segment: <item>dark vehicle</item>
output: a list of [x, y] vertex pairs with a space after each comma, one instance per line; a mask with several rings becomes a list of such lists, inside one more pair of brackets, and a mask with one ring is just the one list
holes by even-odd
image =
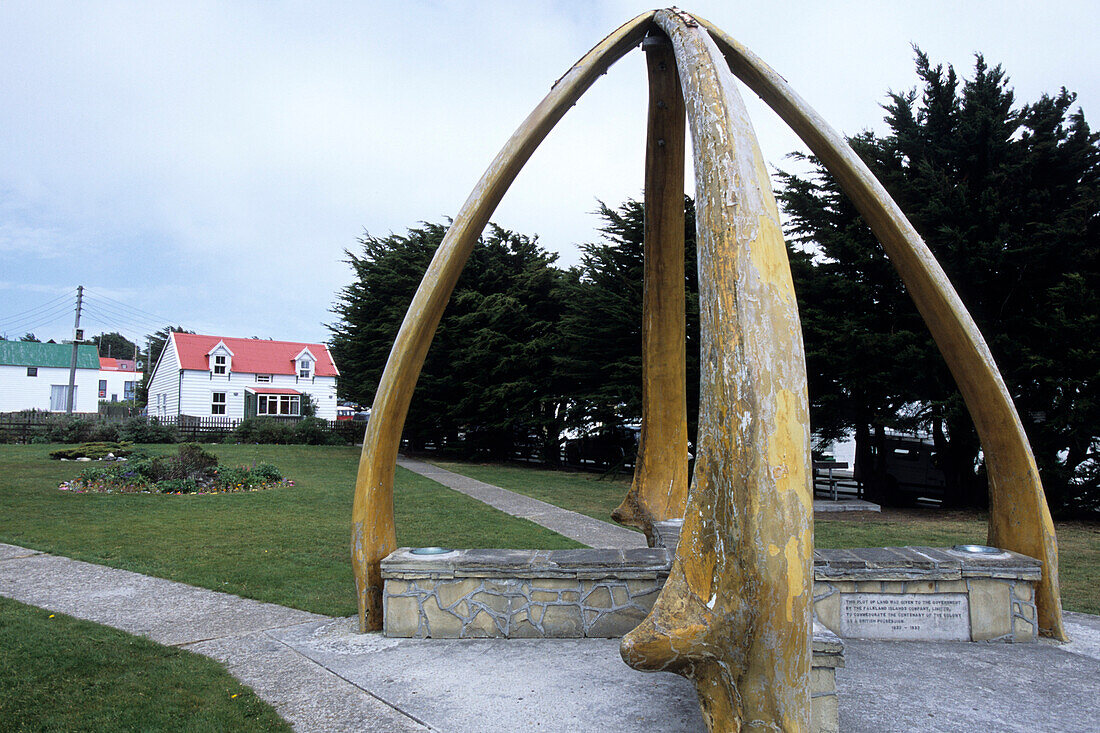
[[[940, 467], [933, 441], [915, 436], [897, 435], [887, 435], [884, 440], [881, 459], [883, 475], [882, 486], [873, 486], [874, 471], [873, 466], [862, 466], [858, 450], [854, 476], [868, 486], [869, 492], [888, 504], [913, 504], [919, 499], [941, 502], [945, 493], [945, 477]], [[872, 444], [870, 452], [873, 462], [881, 460], [876, 446]]]

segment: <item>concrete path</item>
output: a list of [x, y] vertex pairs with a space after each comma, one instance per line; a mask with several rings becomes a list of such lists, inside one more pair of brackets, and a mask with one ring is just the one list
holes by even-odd
[[274, 707], [280, 715], [300, 731], [422, 731], [426, 728], [280, 641], [275, 633], [301, 625], [330, 621], [327, 617], [121, 570], [45, 554], [10, 545], [0, 544], [0, 594], [21, 602], [110, 626], [166, 645], [182, 647], [224, 663], [229, 671]]
[[646, 537], [642, 534], [612, 523], [603, 521], [549, 504], [545, 502], [455, 473], [425, 462], [399, 456], [398, 465], [517, 517], [524, 518], [592, 548], [626, 549], [647, 547]]
[[[644, 674], [633, 671], [618, 659], [618, 640], [432, 640], [394, 639], [355, 633], [353, 619], [334, 619], [133, 573], [44, 554], [11, 545], [0, 545], [0, 595], [54, 611], [101, 623], [214, 658], [266, 700], [299, 731], [409, 731], [498, 732], [535, 729], [555, 733], [590, 731], [704, 731], [692, 685], [682, 678], [666, 673]], [[991, 644], [846, 641], [846, 667], [838, 671], [841, 730], [858, 733], [916, 731], [1097, 731], [1100, 718], [1100, 617], [1067, 613], [1071, 644]]]

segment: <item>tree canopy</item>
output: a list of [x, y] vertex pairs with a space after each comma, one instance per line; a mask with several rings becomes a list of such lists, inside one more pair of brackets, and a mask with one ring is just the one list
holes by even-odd
[[91, 338], [91, 342], [97, 346], [99, 356], [104, 357], [130, 359], [135, 359], [138, 355], [138, 349], [134, 343], [118, 332], [102, 333]]
[[[1018, 106], [1004, 71], [977, 57], [971, 78], [963, 79], [917, 50], [918, 89], [890, 94], [884, 108], [887, 133], [862, 132], [849, 141], [905, 211], [946, 271], [993, 351], [1034, 448], [1053, 510], [1100, 509], [1097, 458], [1100, 411], [1096, 394], [1100, 313], [1097, 227], [1100, 222], [1100, 147], [1068, 90]], [[413, 399], [404, 435], [414, 443], [498, 458], [539, 443], [543, 459], [556, 462], [563, 428], [605, 429], [637, 421], [641, 412], [641, 386], [644, 204], [630, 199], [616, 208], [600, 203], [601, 240], [582, 245], [581, 264], [562, 271], [535, 238], [491, 226], [474, 249], [440, 324]], [[891, 264], [835, 180], [811, 156], [808, 174], [778, 175], [807, 354], [812, 428], [822, 441], [855, 430], [863, 457], [876, 442], [881, 450], [886, 428], [931, 432], [952, 504], [981, 504], [986, 492], [979, 441], [952, 378]], [[347, 260], [355, 277], [336, 300], [331, 349], [342, 370], [341, 396], [369, 404], [407, 307], [447, 226], [425, 223], [402, 235], [364, 236]], [[694, 208], [685, 198], [689, 433], [694, 433], [698, 404], [699, 350]], [[880, 460], [863, 479], [885, 484]]]
[[[407, 419], [405, 435], [416, 444], [459, 445], [469, 454], [506, 457], [517, 443], [547, 443], [545, 454], [553, 457], [564, 422], [562, 380], [556, 367], [562, 306], [561, 283], [565, 275], [552, 265], [557, 258], [540, 247], [536, 239], [492, 226], [477, 243], [456, 286], [425, 362]], [[340, 396], [364, 404], [370, 404], [399, 327], [418, 284], [446, 230], [441, 224], [424, 224], [404, 234], [378, 238], [367, 235], [360, 239], [361, 251], [347, 253], [356, 280], [340, 292], [334, 311], [340, 319], [332, 325], [331, 349], [342, 370]]]
[[[1096, 481], [1088, 476], [1095, 461], [1100, 425], [1096, 389], [1099, 368], [1097, 227], [1100, 222], [1100, 148], [1068, 90], [1018, 106], [1004, 71], [977, 56], [971, 78], [960, 80], [951, 66], [933, 65], [918, 48], [915, 61], [921, 89], [891, 93], [884, 107], [887, 135], [864, 132], [849, 141], [909, 217], [943, 267], [988, 342], [1029, 434], [1053, 510], [1080, 503], [1084, 493], [1096, 500]], [[884, 428], [926, 427], [934, 435], [951, 498], [966, 503], [979, 502], [984, 492], [979, 441], [956, 387], [907, 294], [867, 226], [818, 160], [811, 158], [811, 175], [780, 174], [780, 199], [786, 213], [807, 348], [815, 427], [834, 433], [853, 427], [865, 437]]]
[[[639, 420], [641, 409], [641, 312], [643, 281], [643, 204], [629, 200], [616, 210], [601, 203], [603, 242], [584, 244], [581, 264], [564, 271], [555, 266], [556, 257], [540, 247], [536, 239], [492, 226], [474, 249], [446, 309], [419, 380], [405, 427], [405, 437], [417, 444], [432, 443], [467, 455], [510, 456], [515, 449], [537, 454], [550, 463], [559, 461], [561, 435], [566, 428], [610, 429]], [[361, 238], [361, 250], [347, 255], [356, 279], [338, 295], [331, 348], [341, 368], [340, 396], [366, 405], [371, 402], [395, 336], [416, 288], [447, 228], [439, 224], [424, 224], [401, 235]], [[693, 294], [688, 300], [688, 363], [689, 409], [693, 417], [697, 410], [697, 310]], [[685, 202], [689, 219], [686, 290], [695, 293], [694, 220], [690, 199]]]

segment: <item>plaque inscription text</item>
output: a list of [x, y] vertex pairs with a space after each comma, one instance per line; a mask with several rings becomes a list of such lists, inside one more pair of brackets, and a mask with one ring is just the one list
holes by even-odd
[[839, 635], [843, 637], [896, 640], [948, 640], [969, 641], [970, 629], [968, 597], [963, 593], [903, 594], [863, 593], [843, 593], [841, 599]]

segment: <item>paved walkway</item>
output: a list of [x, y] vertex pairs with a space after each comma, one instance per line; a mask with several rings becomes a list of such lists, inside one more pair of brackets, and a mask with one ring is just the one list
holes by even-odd
[[[418, 731], [489, 732], [539, 729], [550, 733], [599, 730], [614, 733], [643, 730], [704, 731], [692, 685], [671, 673], [642, 674], [629, 668], [618, 657], [618, 640], [431, 640], [393, 639], [356, 633], [352, 618], [335, 619], [160, 579], [0, 544], [0, 596], [100, 623], [203, 654], [221, 662], [300, 731]], [[991, 644], [846, 641], [846, 667], [838, 671], [841, 730], [858, 733], [901, 731], [1095, 731], [1100, 717], [1100, 617], [1067, 613], [1071, 644]]]
[[643, 534], [612, 523], [593, 518], [447, 470], [425, 462], [401, 456], [396, 463], [402, 467], [431, 479], [505, 512], [531, 521], [592, 548], [625, 549], [647, 547], [646, 539]]

